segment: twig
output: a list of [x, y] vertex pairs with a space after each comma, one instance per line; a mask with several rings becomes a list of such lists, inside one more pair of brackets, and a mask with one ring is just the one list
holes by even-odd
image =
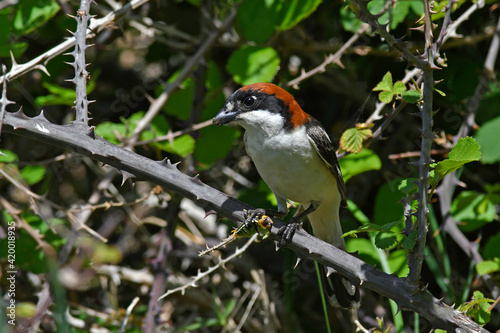
[[250, 314], [251, 310], [253, 307], [262, 289], [262, 282], [258, 279], [259, 277], [256, 271], [254, 269], [251, 273], [256, 283], [252, 284], [253, 290], [254, 288], [252, 297], [249, 302], [245, 311], [237, 326], [234, 330], [233, 332], [236, 333], [240, 332], [241, 329], [245, 323]]
[[217, 264], [207, 269], [206, 271], [202, 272], [199, 269], [197, 275], [193, 277], [191, 281], [188, 284], [169, 290], [158, 299], [158, 301], [172, 294], [180, 291], [183, 295], [187, 289], [191, 287], [197, 287], [196, 283], [204, 277], [210, 275], [214, 271], [245, 252], [248, 247], [258, 238], [258, 234], [254, 234], [241, 248], [237, 248], [233, 254], [224, 259], [219, 256], [219, 260]]
[[139, 302], [140, 298], [136, 296], [132, 301], [130, 305], [127, 308], [124, 320], [123, 321], [122, 325], [119, 331], [119, 333], [121, 333], [125, 332], [125, 328], [127, 324], [128, 320], [129, 317], [133, 309], [136, 305]]
[[352, 46], [359, 38], [361, 36], [368, 31], [369, 25], [363, 24], [361, 28], [344, 44], [342, 46], [338, 51], [333, 54], [330, 54], [324, 61], [324, 62], [315, 68], [307, 72], [303, 70], [300, 76], [288, 82], [283, 86], [288, 87], [292, 87], [295, 89], [299, 89], [298, 84], [302, 81], [311, 77], [316, 74], [325, 72], [327, 66], [331, 64], [335, 63], [339, 65], [339, 67], [343, 67], [340, 61], [342, 55], [346, 52], [348, 48]]
[[[45, 67], [50, 60], [59, 55], [65, 52], [75, 45], [75, 38], [71, 37], [58, 45], [26, 63], [18, 65], [11, 53], [12, 63], [12, 68], [6, 76], [5, 80], [12, 81], [22, 76], [35, 69], [38, 69], [50, 76], [50, 75]], [[89, 29], [86, 34], [86, 39], [95, 37], [97, 33], [106, 28], [126, 14], [128, 12], [135, 9], [148, 2], [150, 0], [132, 0], [118, 10], [112, 12], [100, 19], [91, 19]], [[0, 78], [0, 83], [4, 82], [4, 78]]]
[[369, 24], [373, 29], [377, 31], [382, 38], [392, 47], [398, 51], [411, 63], [419, 68], [424, 70], [428, 68], [429, 64], [420, 58], [416, 56], [397, 39], [384, 29], [384, 27], [379, 24], [376, 17], [369, 11], [363, 1], [359, 0], [353, 0], [353, 3], [359, 8], [360, 12], [360, 16], [359, 18]]
[[161, 136], [148, 140], [143, 141], [139, 141], [134, 144], [135, 146], [139, 146], [162, 141], [170, 141], [182, 135], [190, 133], [206, 127], [211, 125], [212, 123], [212, 119], [205, 121], [188, 127], [182, 130], [181, 130], [174, 132], [169, 133], [165, 135]]
[[2, 169], [0, 167], [0, 174], [16, 187], [32, 198], [47, 204], [52, 207], [63, 212], [67, 216], [69, 221], [71, 222], [79, 228], [86, 230], [90, 234], [99, 239], [107, 243], [107, 239], [103, 237], [95, 231], [86, 225], [78, 223], [75, 219], [72, 214], [67, 211], [62, 207], [47, 199], [35, 193], [28, 189], [12, 177]]
[[161, 93], [159, 97], [152, 102], [147, 112], [137, 125], [134, 131], [128, 139], [125, 146], [131, 147], [135, 145], [141, 133], [147, 128], [154, 118], [160, 111], [174, 90], [178, 88], [178, 87], [191, 72], [194, 67], [203, 57], [217, 39], [222, 32], [229, 28], [233, 20], [235, 19], [237, 11], [234, 8], [220, 27], [220, 28], [209, 35], [206, 40], [200, 47], [196, 53], [187, 61], [173, 83], [166, 85], [165, 90]]
[[3, 76], [2, 74], [3, 80], [2, 95], [0, 101], [0, 136], [2, 132], [2, 130], [3, 120], [7, 105], [12, 104], [16, 104], [12, 101], [8, 100], [7, 95], [7, 84], [5, 80], [6, 74], [6, 66], [2, 64], [2, 70]]
[[88, 125], [88, 106], [89, 102], [87, 98], [86, 86], [89, 75], [86, 69], [87, 64], [85, 62], [85, 51], [88, 47], [86, 44], [86, 37], [88, 22], [92, 16], [89, 15], [90, 5], [93, 0], [81, 0], [80, 8], [78, 9], [77, 14], [74, 18], [77, 22], [77, 28], [76, 33], [72, 33], [75, 38], [75, 47], [74, 51], [70, 53], [74, 58], [74, 62], [68, 64], [74, 67], [75, 75], [73, 79], [67, 80], [74, 83], [76, 87], [76, 98], [75, 103], [76, 117], [75, 121], [86, 126]]

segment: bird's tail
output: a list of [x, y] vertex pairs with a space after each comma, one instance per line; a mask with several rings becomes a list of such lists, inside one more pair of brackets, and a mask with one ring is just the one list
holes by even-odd
[[[360, 294], [359, 289], [351, 283], [348, 279], [332, 269], [320, 265], [320, 271], [322, 278], [323, 286], [329, 302], [333, 306], [348, 309], [352, 308], [357, 309], [360, 305]], [[313, 231], [315, 236], [333, 245], [342, 250], [346, 251], [344, 239], [341, 237], [342, 233], [339, 216], [338, 204], [320, 204], [317, 210], [308, 215]]]

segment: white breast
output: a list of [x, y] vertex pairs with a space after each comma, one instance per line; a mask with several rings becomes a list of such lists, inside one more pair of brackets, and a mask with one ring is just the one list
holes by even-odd
[[309, 140], [303, 127], [287, 131], [281, 129], [273, 135], [269, 136], [264, 135], [262, 129], [246, 126], [245, 141], [248, 153], [252, 158], [260, 175], [269, 186], [275, 195], [303, 204], [307, 206], [313, 201], [321, 202], [337, 194], [336, 182], [334, 177]]

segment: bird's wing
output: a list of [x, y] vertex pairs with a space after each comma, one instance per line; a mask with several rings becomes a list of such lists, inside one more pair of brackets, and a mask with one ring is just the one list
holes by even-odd
[[342, 200], [341, 205], [346, 208], [347, 204], [346, 187], [342, 175], [334, 147], [328, 135], [319, 122], [315, 119], [311, 118], [306, 128], [306, 132], [311, 142], [321, 158], [325, 162], [336, 179], [338, 187]]

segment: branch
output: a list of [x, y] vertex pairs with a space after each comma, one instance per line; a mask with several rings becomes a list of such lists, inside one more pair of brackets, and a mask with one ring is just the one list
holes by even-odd
[[419, 161], [417, 163], [419, 175], [418, 182], [418, 206], [416, 214], [416, 221], [415, 226], [418, 234], [417, 238], [417, 242], [413, 251], [409, 253], [408, 260], [409, 272], [407, 279], [411, 286], [418, 287], [420, 280], [420, 275], [422, 266], [424, 259], [424, 253], [428, 228], [427, 218], [428, 212], [428, 187], [429, 169], [432, 162], [431, 157], [431, 148], [433, 139], [432, 126], [432, 115], [434, 82], [433, 75], [433, 71], [434, 55], [432, 47], [432, 24], [429, 3], [427, 0], [423, 0], [424, 6], [424, 21], [425, 42], [426, 48], [425, 50], [426, 62], [431, 65], [423, 67], [423, 100], [420, 107], [421, 111], [422, 127], [421, 152]]
[[76, 85], [76, 98], [75, 102], [76, 118], [76, 122], [88, 126], [88, 106], [89, 102], [87, 98], [86, 86], [89, 75], [86, 69], [87, 64], [85, 62], [85, 51], [88, 47], [86, 44], [86, 33], [89, 19], [91, 18], [89, 14], [90, 6], [92, 0], [81, 0], [80, 8], [78, 9], [76, 17], [74, 17], [77, 22], [77, 29], [75, 34], [73, 34], [75, 38], [75, 47], [74, 51], [70, 53], [75, 58], [74, 62], [68, 64], [74, 67], [75, 73], [75, 78], [68, 80]]
[[[429, 65], [428, 63], [423, 60], [419, 57], [415, 55], [397, 39], [384, 29], [384, 27], [379, 24], [377, 20], [378, 16], [372, 15], [365, 5], [363, 1], [357, 0], [352, 1], [359, 9], [359, 19], [367, 23], [392, 47], [401, 53], [403, 57], [407, 59], [411, 63], [421, 69], [425, 70]], [[426, 1], [424, 0], [424, 4]]]
[[[195, 201], [206, 210], [213, 209], [219, 214], [234, 221], [243, 221], [243, 209], [252, 208], [203, 183], [196, 177], [191, 177], [178, 171], [168, 160], [159, 162], [144, 157], [126, 149], [112, 144], [99, 137], [91, 129], [85, 133], [73, 124], [58, 125], [47, 122], [34, 121], [20, 112], [15, 113], [6, 113], [4, 123], [6, 132], [40, 141], [87, 156], [116, 168], [123, 172], [157, 184]], [[398, 304], [400, 309], [413, 310], [429, 320], [434, 327], [450, 331], [473, 332], [488, 332], [464, 315], [434, 297], [422, 289], [415, 290], [406, 280], [393, 275], [389, 275], [345, 252], [308, 234], [302, 230], [298, 230], [288, 247], [295, 251], [300, 258], [311, 258], [326, 266], [333, 268], [356, 283], [394, 300]], [[283, 222], [275, 220], [270, 237], [276, 240], [279, 227], [283, 226]]]
[[[50, 60], [59, 55], [67, 51], [75, 45], [76, 37], [71, 37], [48, 51], [24, 64], [18, 64], [11, 53], [12, 63], [12, 67], [8, 74], [7, 72], [6, 78], [8, 81], [12, 81], [26, 74], [35, 69], [41, 70], [50, 76], [50, 75], [45, 67]], [[86, 37], [87, 39], [95, 37], [97, 33], [113, 24], [128, 12], [135, 9], [148, 2], [150, 0], [132, 0], [119, 9], [110, 13], [101, 19], [91, 19], [89, 30], [86, 31]], [[0, 78], [0, 83], [3, 83], [4, 77]]]
[[315, 68], [307, 72], [303, 71], [300, 76], [290, 81], [283, 86], [288, 87], [293, 87], [294, 89], [298, 89], [298, 84], [302, 81], [316, 74], [325, 72], [327, 66], [333, 63], [337, 64], [343, 68], [343, 66], [340, 61], [342, 56], [364, 33], [368, 31], [368, 25], [362, 25], [362, 27], [350, 38], [335, 54], [331, 54], [326, 58], [324, 62]]
[[178, 87], [191, 72], [194, 67], [203, 57], [217, 39], [222, 32], [229, 28], [233, 20], [236, 18], [237, 10], [233, 8], [231, 12], [219, 29], [208, 36], [205, 42], [200, 47], [196, 53], [185, 64], [173, 83], [166, 85], [165, 89], [159, 97], [152, 102], [149, 109], [143, 118], [138, 123], [134, 131], [127, 141], [127, 146], [134, 146], [143, 131], [147, 128], [154, 118], [161, 110], [163, 106], [167, 101], [173, 91], [178, 88]]

